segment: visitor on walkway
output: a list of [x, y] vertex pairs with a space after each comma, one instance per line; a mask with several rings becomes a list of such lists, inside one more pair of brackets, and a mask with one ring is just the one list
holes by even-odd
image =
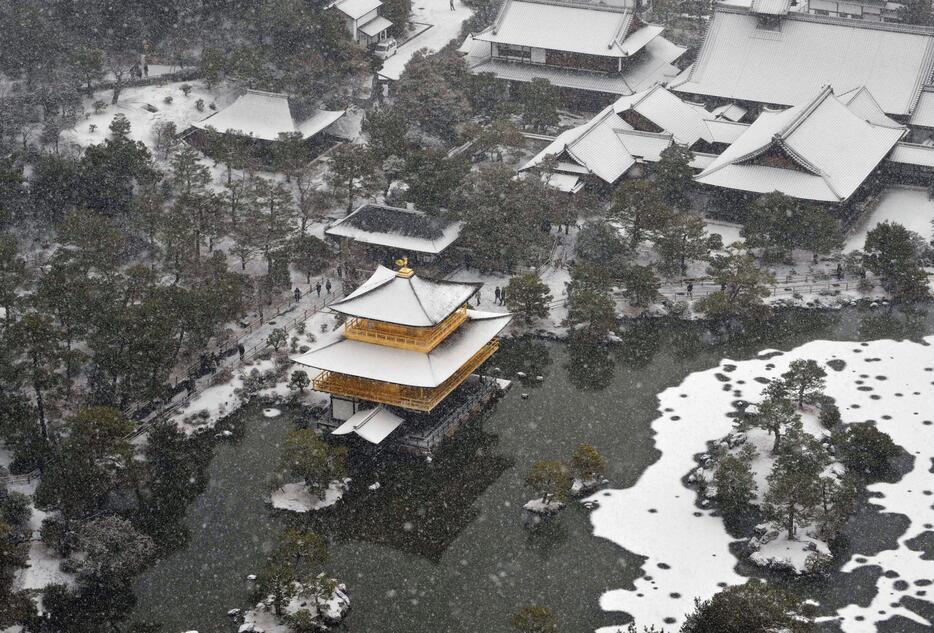
[[506, 289], [504, 286], [501, 291], [500, 299], [501, 299], [500, 305], [505, 305], [506, 297]]
[[337, 275], [340, 279], [342, 276], [342, 268], [339, 264], [337, 267]]
[[143, 71], [144, 76], [148, 78], [149, 74], [149, 69], [148, 62], [144, 62]]
[[453, 11], [455, 10], [454, 1], [455, 0], [450, 0], [449, 5], [450, 3], [450, 10]]
[[330, 281], [328, 278], [325, 285], [327, 295], [328, 294], [330, 294], [332, 286]]
[[315, 286], [315, 289], [317, 293], [317, 296], [320, 297], [321, 295], [321, 291], [322, 287], [320, 281], [318, 281]]
[[692, 297], [693, 289], [693, 284], [694, 283], [690, 282], [687, 285], [687, 295], [688, 297]]
[[497, 285], [494, 292], [495, 296], [495, 303], [498, 305], [500, 302], [501, 292], [500, 288]]
[[295, 286], [294, 293], [294, 298], [296, 302], [299, 302], [301, 297], [301, 292], [299, 288]]
[[476, 304], [479, 308], [481, 301], [481, 293], [480, 289], [478, 289], [476, 295]]
[[242, 343], [238, 343], [237, 348], [240, 360], [243, 361], [245, 353], [245, 348], [243, 344]]

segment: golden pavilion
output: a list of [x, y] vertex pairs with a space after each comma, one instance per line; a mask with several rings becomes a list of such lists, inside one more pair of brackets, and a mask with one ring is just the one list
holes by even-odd
[[468, 303], [482, 284], [437, 280], [418, 277], [404, 259], [398, 272], [381, 266], [358, 289], [328, 307], [346, 319], [334, 338], [293, 359], [297, 363], [319, 371], [312, 379], [313, 389], [330, 394], [330, 420], [326, 423], [337, 435], [354, 433], [377, 445], [405, 421], [415, 437], [408, 442], [429, 449], [437, 442], [431, 441], [440, 432], [451, 431], [463, 421], [463, 408], [475, 408], [478, 396], [491, 391], [490, 384], [473, 374], [499, 348], [498, 335], [512, 320], [509, 314], [482, 312], [468, 308]]

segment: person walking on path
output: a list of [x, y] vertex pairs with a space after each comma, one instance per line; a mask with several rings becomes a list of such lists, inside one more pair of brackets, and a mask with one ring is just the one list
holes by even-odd
[[330, 294], [332, 286], [330, 281], [328, 278], [325, 285], [327, 295], [328, 294]]
[[315, 286], [315, 289], [317, 293], [317, 296], [320, 297], [321, 295], [321, 291], [322, 287], [320, 281], [318, 281]]
[[237, 349], [238, 351], [240, 361], [244, 360], [245, 351], [245, 347], [242, 343], [238, 343]]
[[300, 290], [297, 286], [294, 290], [294, 298], [296, 302], [299, 302], [301, 297], [301, 292]]
[[450, 10], [453, 11], [455, 10], [454, 1], [455, 0], [450, 0], [449, 2], [450, 6]]
[[506, 297], [506, 289], [505, 287], [501, 289], [500, 298], [500, 305], [505, 305]]
[[693, 283], [689, 281], [686, 288], [688, 297], [692, 297], [693, 289]]
[[339, 264], [337, 267], [337, 275], [340, 279], [342, 276], [342, 268]]
[[476, 295], [476, 303], [479, 308], [481, 301], [481, 290], [478, 288]]
[[499, 287], [497, 286], [496, 285], [494, 293], [495, 297], [495, 303], [499, 305], [501, 295], [501, 291]]

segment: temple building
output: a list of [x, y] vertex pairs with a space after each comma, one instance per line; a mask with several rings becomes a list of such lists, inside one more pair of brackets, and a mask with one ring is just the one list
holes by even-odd
[[752, 119], [763, 109], [796, 106], [810, 98], [826, 83], [839, 94], [864, 86], [873, 96], [884, 113], [902, 123], [910, 123], [926, 85], [931, 82], [934, 69], [934, 29], [921, 26], [789, 12], [787, 3], [776, 0], [761, 0], [748, 7], [716, 5], [695, 62], [667, 87], [694, 101], [701, 100], [710, 108], [733, 103], [751, 110]]
[[468, 309], [468, 303], [482, 285], [420, 278], [403, 260], [399, 271], [380, 266], [365, 283], [345, 298], [330, 305], [329, 309], [347, 319], [333, 338], [293, 360], [318, 371], [312, 378], [313, 389], [330, 394], [329, 416], [318, 425], [338, 435], [356, 435], [373, 444], [379, 444], [400, 427], [396, 443], [410, 450], [429, 452], [493, 397], [498, 388], [495, 381], [483, 379], [473, 373], [499, 349], [498, 335], [512, 320], [509, 314], [482, 312]]
[[700, 105], [686, 102], [662, 86], [656, 86], [635, 94], [621, 97], [586, 124], [565, 131], [519, 170], [526, 171], [540, 166], [550, 157], [555, 166], [547, 176], [547, 184], [564, 192], [575, 193], [586, 186], [599, 189], [614, 185], [624, 177], [642, 177], [651, 164], [660, 161], [661, 152], [676, 142], [694, 152], [693, 168], [700, 170], [705, 167], [723, 150], [745, 132], [748, 125], [730, 119], [742, 119], [745, 113], [741, 108], [723, 109], [719, 112], [710, 112]]
[[[325, 237], [337, 243], [342, 264], [345, 270], [353, 269], [360, 263], [390, 265], [399, 258], [411, 255], [414, 263], [438, 265], [443, 255], [449, 252], [460, 236], [464, 222], [428, 214], [416, 209], [412, 205], [402, 208], [376, 203], [367, 203], [360, 206], [349, 215], [334, 222], [325, 231]], [[448, 256], [446, 263], [454, 265], [455, 259]]]
[[795, 198], [822, 203], [843, 204], [881, 188], [878, 169], [907, 131], [906, 127], [887, 117], [865, 88], [837, 96], [830, 86], [825, 86], [803, 104], [778, 112], [765, 111], [722, 153], [696, 177], [695, 181], [703, 185], [759, 194], [778, 191]]
[[491, 73], [501, 80], [521, 83], [544, 78], [559, 88], [608, 97], [631, 94], [672, 78], [680, 71], [673, 64], [687, 50], [661, 37], [663, 27], [643, 23], [632, 7], [557, 0], [506, 0], [493, 24], [488, 28], [470, 36], [460, 49], [472, 74]]

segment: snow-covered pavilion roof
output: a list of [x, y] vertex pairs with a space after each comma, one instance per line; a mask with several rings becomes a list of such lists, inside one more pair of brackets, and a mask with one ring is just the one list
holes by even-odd
[[930, 80], [934, 61], [934, 28], [822, 16], [791, 12], [770, 25], [745, 8], [717, 5], [708, 27], [706, 36], [691, 70], [669, 86], [681, 92], [769, 104], [792, 106], [807, 99], [824, 84], [830, 84], [840, 93], [865, 85], [888, 115], [907, 115], [913, 111], [923, 84]]
[[298, 121], [288, 96], [284, 94], [252, 90], [248, 90], [229, 106], [194, 124], [195, 129], [212, 129], [222, 133], [238, 133], [261, 140], [270, 141], [278, 140], [280, 133], [290, 133], [300, 132], [303, 138], [309, 138], [325, 129], [343, 116], [346, 111], [316, 111], [309, 117]]
[[299, 356], [294, 358], [294, 362], [321, 370], [335, 372], [372, 380], [416, 387], [433, 388], [441, 385], [505, 328], [513, 317], [508, 314], [481, 312], [469, 310], [467, 322], [431, 351], [426, 353], [373, 344], [341, 337]]
[[917, 104], [911, 115], [910, 124], [914, 126], [930, 128], [934, 128], [934, 86], [926, 86], [921, 93]]
[[[869, 121], [834, 94], [831, 86], [826, 86], [804, 104], [779, 112], [765, 112], [731, 145], [694, 179], [700, 183], [760, 193], [779, 191], [793, 197], [815, 201], [838, 202], [847, 200], [886, 156], [905, 133], [906, 128], [877, 125]], [[859, 102], [861, 108], [867, 102]]]
[[554, 0], [506, 0], [493, 25], [475, 35], [476, 39], [488, 42], [620, 58], [633, 55], [663, 31], [662, 26], [642, 26], [629, 8], [606, 5], [587, 4]]
[[404, 422], [402, 418], [381, 406], [370, 409], [362, 409], [358, 411], [337, 428], [332, 431], [332, 435], [343, 435], [355, 433], [372, 444], [379, 444], [399, 426]]
[[349, 215], [337, 221], [325, 230], [326, 235], [351, 239], [358, 242], [393, 248], [404, 251], [432, 254], [440, 254], [459, 238], [463, 226], [462, 222], [431, 216], [415, 209], [405, 209], [375, 204], [364, 204]]
[[412, 327], [430, 327], [440, 323], [468, 301], [477, 291], [482, 284], [421, 278], [417, 275], [405, 276], [380, 265], [370, 278], [345, 298], [329, 305], [330, 309], [348, 316], [364, 318]]

